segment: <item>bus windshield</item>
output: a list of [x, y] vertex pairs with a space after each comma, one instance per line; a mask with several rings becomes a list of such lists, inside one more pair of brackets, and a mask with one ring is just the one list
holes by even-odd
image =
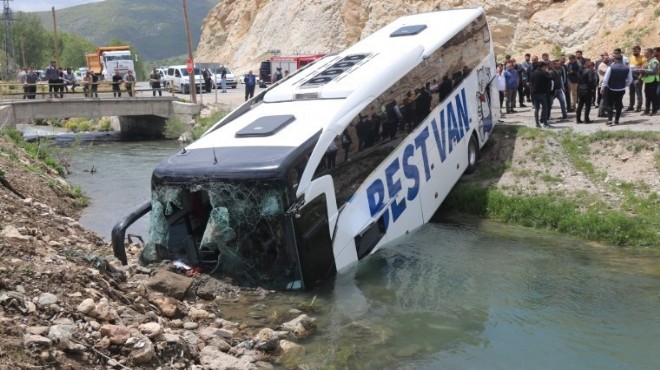
[[152, 193], [152, 207], [149, 240], [145, 249], [150, 248], [156, 253], [165, 246], [168, 259], [182, 260], [192, 265], [206, 266], [208, 270], [230, 278], [236, 283], [247, 286], [259, 286], [269, 289], [286, 289], [300, 279], [296, 255], [293, 245], [286, 242], [287, 229], [291, 232], [284, 215], [287, 195], [284, 183], [254, 181], [250, 182], [217, 182], [204, 184], [170, 185], [157, 186]]

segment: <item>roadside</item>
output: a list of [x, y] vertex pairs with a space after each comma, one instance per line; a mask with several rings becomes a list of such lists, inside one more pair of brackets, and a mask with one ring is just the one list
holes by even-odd
[[[574, 114], [569, 113], [570, 121], [553, 123], [550, 129], [535, 129], [532, 107], [518, 108], [518, 113], [508, 114], [495, 129], [491, 138], [483, 149], [477, 170], [474, 174], [464, 176], [448, 197], [443, 207], [520, 225], [554, 230], [591, 240], [643, 250], [660, 251], [660, 231], [656, 228], [660, 221], [660, 116], [647, 117], [633, 112], [622, 115], [621, 124], [613, 127], [605, 126], [606, 118], [595, 118], [592, 124], [575, 124]], [[562, 114], [556, 108], [552, 114], [557, 117]]]

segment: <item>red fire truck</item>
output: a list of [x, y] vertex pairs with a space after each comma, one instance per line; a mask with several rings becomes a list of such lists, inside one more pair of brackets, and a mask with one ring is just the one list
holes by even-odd
[[279, 67], [283, 77], [288, 73], [292, 73], [300, 68], [325, 56], [327, 54], [309, 54], [307, 55], [285, 56], [273, 56], [268, 60], [261, 62], [260, 71], [259, 69], [260, 86], [263, 87], [275, 81], [277, 70]]

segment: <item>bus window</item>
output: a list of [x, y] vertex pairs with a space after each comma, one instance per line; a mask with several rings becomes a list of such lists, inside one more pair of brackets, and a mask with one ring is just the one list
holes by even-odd
[[412, 130], [425, 120], [429, 113], [461, 85], [463, 80], [469, 76], [490, 53], [489, 42], [484, 42], [484, 36], [489, 34], [485, 16], [481, 15], [409, 72], [399, 80], [394, 83], [355, 117], [346, 131], [352, 139], [346, 154], [343, 146], [338, 148], [335, 167], [322, 172], [332, 174], [337, 195], [338, 209], [346, 202], [378, 165], [397, 148]]

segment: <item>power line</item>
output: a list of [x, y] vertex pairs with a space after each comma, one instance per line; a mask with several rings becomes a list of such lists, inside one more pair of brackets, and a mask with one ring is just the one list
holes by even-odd
[[5, 80], [8, 80], [10, 75], [10, 54], [12, 59], [14, 61], [14, 55], [13, 38], [11, 34], [11, 22], [13, 21], [12, 12], [8, 2], [14, 0], [3, 0], [3, 14], [4, 18], [5, 38], [5, 63], [6, 71]]

